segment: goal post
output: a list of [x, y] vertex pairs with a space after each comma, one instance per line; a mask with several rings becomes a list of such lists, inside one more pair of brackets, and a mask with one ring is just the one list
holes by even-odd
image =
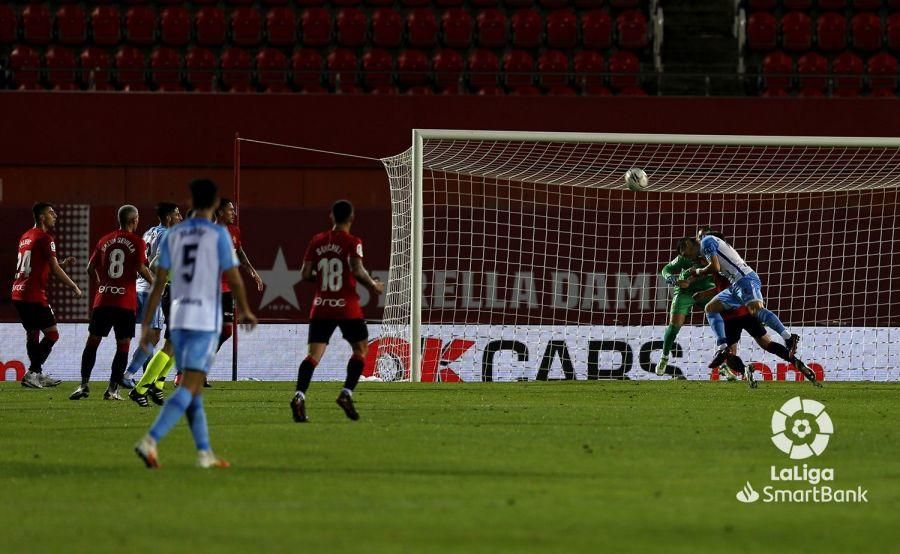
[[[672, 287], [659, 278], [659, 269], [674, 257], [675, 240], [709, 224], [723, 232], [761, 277], [767, 306], [803, 338], [800, 354], [829, 380], [900, 380], [897, 357], [900, 352], [900, 280], [890, 270], [900, 258], [900, 237], [897, 233], [900, 178], [900, 138], [609, 134], [442, 130], [414, 130], [411, 150], [382, 160], [390, 179], [393, 216], [391, 262], [384, 318], [378, 344], [378, 372], [387, 379], [426, 380], [651, 379], [667, 324]], [[672, 352], [673, 376], [694, 379], [718, 378], [705, 367], [716, 342], [702, 317], [702, 306], [693, 308]], [[764, 379], [793, 380], [798, 377], [789, 366], [763, 350], [745, 332], [739, 348]], [[647, 191], [627, 191], [622, 178], [629, 168], [642, 168], [650, 177]]]

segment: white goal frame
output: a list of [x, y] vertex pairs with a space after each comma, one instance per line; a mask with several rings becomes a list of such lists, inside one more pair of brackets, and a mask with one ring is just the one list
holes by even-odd
[[412, 231], [410, 235], [411, 268], [410, 329], [410, 377], [413, 382], [421, 381], [421, 368], [422, 356], [421, 331], [423, 296], [422, 277], [423, 231], [424, 144], [426, 140], [495, 141], [580, 143], [667, 144], [726, 146], [780, 146], [900, 148], [900, 138], [886, 137], [839, 137], [735, 135], [649, 134], [504, 131], [431, 129], [412, 129], [411, 164], [413, 190], [411, 208]]

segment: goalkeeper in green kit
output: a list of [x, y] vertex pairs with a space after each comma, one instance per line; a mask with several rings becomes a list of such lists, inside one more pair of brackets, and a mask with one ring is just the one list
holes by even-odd
[[676, 247], [677, 257], [663, 267], [661, 274], [667, 284], [674, 287], [674, 293], [670, 311], [669, 323], [665, 331], [662, 356], [655, 370], [656, 374], [662, 377], [666, 372], [669, 354], [673, 347], [677, 336], [691, 310], [695, 305], [702, 310], [704, 302], [696, 303], [692, 294], [716, 287], [712, 275], [697, 277], [691, 275], [690, 268], [704, 266], [705, 260], [700, 260], [700, 249], [698, 241], [693, 237], [686, 236], [678, 240]]

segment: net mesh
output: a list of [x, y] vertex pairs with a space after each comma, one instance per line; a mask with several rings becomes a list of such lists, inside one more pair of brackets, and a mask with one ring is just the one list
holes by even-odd
[[[777, 146], [426, 139], [423, 144], [422, 214], [412, 214], [415, 189], [411, 152], [383, 160], [391, 181], [394, 222], [388, 294], [377, 359], [386, 379], [409, 379], [409, 345], [418, 340], [422, 346], [421, 376], [424, 381], [625, 378], [654, 378], [674, 289], [660, 277], [660, 268], [675, 257], [675, 241], [707, 224], [721, 231], [762, 279], [766, 306], [802, 339], [799, 356], [828, 380], [884, 380], [900, 378], [896, 361], [900, 348], [900, 287], [892, 274], [900, 239], [896, 233], [900, 176], [897, 147]], [[699, 304], [693, 307], [670, 355], [669, 375], [695, 379], [719, 378], [706, 367], [716, 345]], [[738, 351], [764, 379], [799, 379], [792, 366], [763, 350], [745, 332]], [[422, 325], [417, 337], [412, 330], [412, 234], [419, 224], [422, 236]], [[622, 176], [631, 167], [643, 168], [650, 177], [649, 189], [637, 193], [626, 189]]]

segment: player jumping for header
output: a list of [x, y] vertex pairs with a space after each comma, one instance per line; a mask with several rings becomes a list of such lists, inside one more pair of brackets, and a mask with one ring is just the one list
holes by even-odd
[[705, 267], [691, 269], [693, 275], [708, 275], [719, 273], [729, 280], [730, 286], [716, 295], [706, 306], [705, 310], [709, 323], [717, 338], [717, 351], [709, 367], [717, 369], [728, 357], [728, 345], [724, 322], [721, 312], [741, 306], [746, 306], [750, 314], [775, 331], [784, 339], [789, 356], [794, 357], [801, 337], [788, 331], [776, 315], [765, 307], [761, 290], [761, 282], [759, 277], [753, 270], [725, 240], [721, 234], [714, 232], [709, 226], [704, 226], [698, 231], [701, 253], [710, 262]]
[[[54, 314], [49, 304], [47, 293], [48, 278], [51, 273], [71, 290], [75, 298], [82, 297], [82, 292], [64, 270], [75, 264], [75, 258], [69, 257], [61, 263], [57, 262], [55, 241], [50, 233], [54, 228], [58, 216], [50, 203], [38, 202], [32, 208], [35, 225], [21, 236], [18, 243], [18, 255], [12, 293], [12, 300], [26, 334], [26, 348], [30, 366], [21, 383], [23, 387], [39, 389], [58, 385], [62, 382], [42, 374], [42, 368], [59, 336]], [[43, 338], [38, 340], [42, 332]]]
[[368, 333], [356, 288], [357, 279], [375, 296], [384, 292], [384, 285], [371, 277], [363, 265], [363, 249], [361, 239], [349, 233], [354, 217], [353, 205], [348, 201], [340, 200], [333, 205], [331, 211], [332, 229], [315, 235], [308, 245], [301, 270], [303, 279], [317, 283], [316, 291], [310, 316], [308, 340], [308, 354], [299, 367], [295, 396], [290, 403], [294, 422], [308, 422], [305, 406], [306, 394], [316, 366], [324, 354], [329, 340], [336, 328], [340, 327], [343, 338], [351, 345], [352, 355], [347, 366], [347, 374], [343, 389], [337, 399], [337, 403], [351, 420], [359, 420], [359, 415], [354, 406], [352, 394], [364, 370], [368, 344]]
[[153, 338], [152, 319], [164, 290], [167, 277], [171, 270], [171, 335], [175, 357], [183, 371], [182, 385], [166, 401], [155, 423], [135, 447], [135, 451], [149, 469], [158, 467], [157, 442], [169, 433], [182, 416], [186, 414], [198, 453], [198, 465], [203, 468], [228, 467], [228, 463], [216, 457], [211, 449], [202, 397], [204, 377], [212, 365], [222, 324], [220, 277], [225, 272], [240, 310], [238, 318], [252, 328], [257, 323], [247, 304], [243, 282], [237, 270], [238, 263], [227, 230], [211, 221], [218, 198], [216, 183], [206, 179], [190, 182], [195, 216], [169, 230], [160, 245], [155, 278], [142, 323], [141, 347], [151, 343]]

